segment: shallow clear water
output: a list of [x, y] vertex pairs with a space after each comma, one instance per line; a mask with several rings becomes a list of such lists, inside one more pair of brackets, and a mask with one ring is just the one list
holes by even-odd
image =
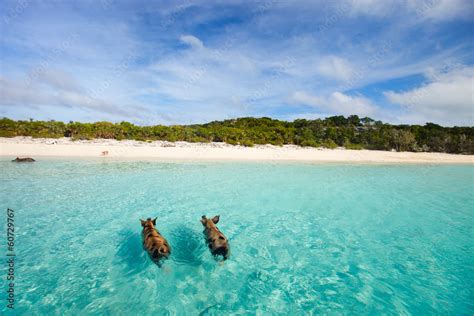
[[[263, 314], [304, 314], [309, 312], [325, 314], [439, 314], [468, 315], [474, 312], [473, 230], [474, 226], [473, 166], [459, 166], [300, 164], [226, 163], [186, 163], [133, 161], [41, 159], [33, 164], [16, 164], [4, 159], [0, 161], [2, 208], [14, 208], [17, 232], [16, 247], [16, 314], [178, 314], [258, 313]], [[140, 218], [158, 216], [157, 227], [172, 246], [172, 257], [160, 268], [151, 262], [142, 248]], [[221, 214], [219, 226], [231, 243], [231, 258], [224, 263], [215, 261], [204, 244], [200, 216]], [[5, 250], [5, 231], [3, 227], [1, 246]], [[1, 265], [3, 283], [7, 267]], [[6, 312], [3, 298], [0, 311]]]

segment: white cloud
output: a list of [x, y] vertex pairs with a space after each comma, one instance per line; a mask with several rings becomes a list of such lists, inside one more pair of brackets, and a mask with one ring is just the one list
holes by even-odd
[[[94, 120], [108, 119], [116, 121], [125, 118], [131, 118], [137, 121], [144, 121], [148, 115], [155, 116], [148, 109], [141, 105], [126, 103], [125, 100], [120, 101], [107, 98], [107, 101], [90, 96], [81, 86], [74, 86], [72, 90], [69, 85], [62, 86], [55, 80], [43, 80], [39, 82], [34, 82], [15, 80], [0, 76], [0, 107], [2, 113], [9, 113], [9, 110], [20, 106], [28, 108], [33, 112], [41, 112], [43, 108], [70, 108], [87, 112], [91, 112], [95, 114]], [[75, 79], [67, 73], [60, 72], [62, 76], [72, 79]], [[51, 79], [47, 75], [46, 78]], [[42, 73], [41, 78], [44, 77]]]
[[352, 72], [353, 72], [352, 68], [347, 60], [341, 58], [336, 56], [328, 56], [330, 57], [323, 58], [317, 68], [319, 73], [327, 77], [334, 78], [340, 80], [348, 81], [351, 77]]
[[450, 20], [458, 18], [468, 18], [473, 16], [474, 3], [470, 0], [407, 0], [407, 7], [411, 9], [417, 16], [426, 18], [427, 19], [444, 21], [442, 20]]
[[192, 35], [182, 35], [180, 38], [181, 41], [186, 44], [192, 47], [193, 48], [203, 48], [204, 46], [202, 41], [198, 38]]
[[350, 6], [352, 15], [366, 15], [380, 17], [402, 13], [406, 16], [411, 15], [415, 16], [418, 20], [429, 19], [429, 20], [444, 21], [461, 18], [466, 19], [472, 18], [473, 14], [474, 4], [473, 0], [387, 0], [383, 1], [377, 0], [347, 0], [346, 3]]
[[401, 115], [401, 121], [405, 120], [414, 123], [418, 123], [433, 122], [446, 125], [474, 125], [473, 114], [474, 116], [474, 103], [473, 99], [474, 87], [474, 67], [466, 67], [462, 69], [456, 69], [447, 73], [429, 74], [432, 81], [418, 88], [403, 92], [388, 91], [384, 93], [390, 102], [400, 105], [404, 108], [405, 113]]
[[377, 113], [378, 109], [369, 99], [358, 96], [350, 96], [340, 92], [334, 92], [328, 97], [314, 96], [301, 91], [296, 91], [293, 95], [291, 99], [293, 102], [314, 107], [321, 111], [323, 111], [332, 114], [350, 115], [355, 114], [361, 116], [372, 116]]
[[186, 107], [182, 116], [192, 117], [202, 122], [230, 117], [256, 115], [259, 111], [258, 107], [264, 105], [269, 107], [276, 104], [276, 100], [281, 100], [288, 92], [288, 82], [284, 80], [292, 75], [287, 73], [293, 65], [292, 60], [281, 56], [262, 57], [257, 48], [253, 47], [248, 48], [233, 39], [231, 35], [226, 39], [222, 39], [217, 47], [205, 47], [199, 50], [182, 50], [172, 55], [164, 56], [147, 70], [148, 76], [153, 80], [153, 84], [148, 93], [162, 97], [180, 106]]
[[51, 86], [62, 90], [80, 92], [84, 90], [74, 77], [67, 73], [63, 71], [59, 70], [48, 69], [44, 69], [44, 71], [41, 71], [36, 74], [36, 76], [34, 72], [30, 77], [31, 80], [36, 79], [34, 80], [39, 80]]
[[388, 13], [393, 10], [393, 6], [396, 4], [396, 0], [386, 0], [382, 1], [378, 0], [348, 0], [348, 2], [352, 7], [351, 13], [356, 15], [361, 14], [377, 16], [382, 16]]

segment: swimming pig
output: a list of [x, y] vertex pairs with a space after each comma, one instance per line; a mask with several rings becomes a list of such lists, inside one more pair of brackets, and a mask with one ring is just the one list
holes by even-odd
[[229, 255], [229, 246], [227, 238], [223, 234], [216, 226], [219, 221], [219, 215], [215, 216], [211, 219], [206, 218], [203, 214], [201, 221], [204, 227], [204, 234], [209, 248], [211, 252], [214, 256], [218, 255], [222, 255], [225, 261]]
[[161, 259], [169, 257], [171, 250], [168, 243], [164, 237], [157, 231], [155, 227], [157, 218], [153, 219], [149, 218], [145, 220], [140, 219], [143, 230], [142, 232], [143, 244], [144, 249], [147, 251], [150, 257], [155, 263], [159, 263]]

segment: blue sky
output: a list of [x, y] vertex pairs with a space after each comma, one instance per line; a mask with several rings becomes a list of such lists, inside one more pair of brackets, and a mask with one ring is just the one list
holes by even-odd
[[259, 1], [134, 1], [106, 0], [58, 1], [1, 0], [0, 115], [16, 119], [52, 119], [66, 121], [129, 121], [139, 124], [186, 124], [246, 116], [266, 116], [287, 120], [356, 114], [394, 123], [417, 123], [433, 122], [444, 125], [473, 125], [474, 28], [474, 2], [469, 0], [423, 0]]

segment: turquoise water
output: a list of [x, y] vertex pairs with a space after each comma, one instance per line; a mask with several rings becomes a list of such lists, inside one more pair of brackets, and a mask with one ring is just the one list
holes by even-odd
[[[16, 236], [16, 315], [60, 314], [149, 315], [154, 314], [213, 315], [230, 313], [251, 314], [439, 314], [468, 315], [474, 313], [474, 215], [474, 168], [470, 166], [373, 165], [226, 163], [186, 163], [134, 161], [41, 159], [33, 164], [16, 164], [4, 159], [0, 161], [2, 207], [15, 209]], [[141, 245], [141, 229], [139, 218], [158, 216], [157, 227], [173, 247], [171, 257], [160, 269], [148, 258]], [[231, 257], [224, 263], [216, 261], [205, 246], [200, 218], [204, 214], [209, 216], [221, 214], [219, 228], [230, 239]], [[6, 266], [1, 265], [2, 281], [5, 282]], [[1, 247], [5, 249], [5, 233], [3, 228]], [[0, 311], [6, 312], [4, 299]]]

